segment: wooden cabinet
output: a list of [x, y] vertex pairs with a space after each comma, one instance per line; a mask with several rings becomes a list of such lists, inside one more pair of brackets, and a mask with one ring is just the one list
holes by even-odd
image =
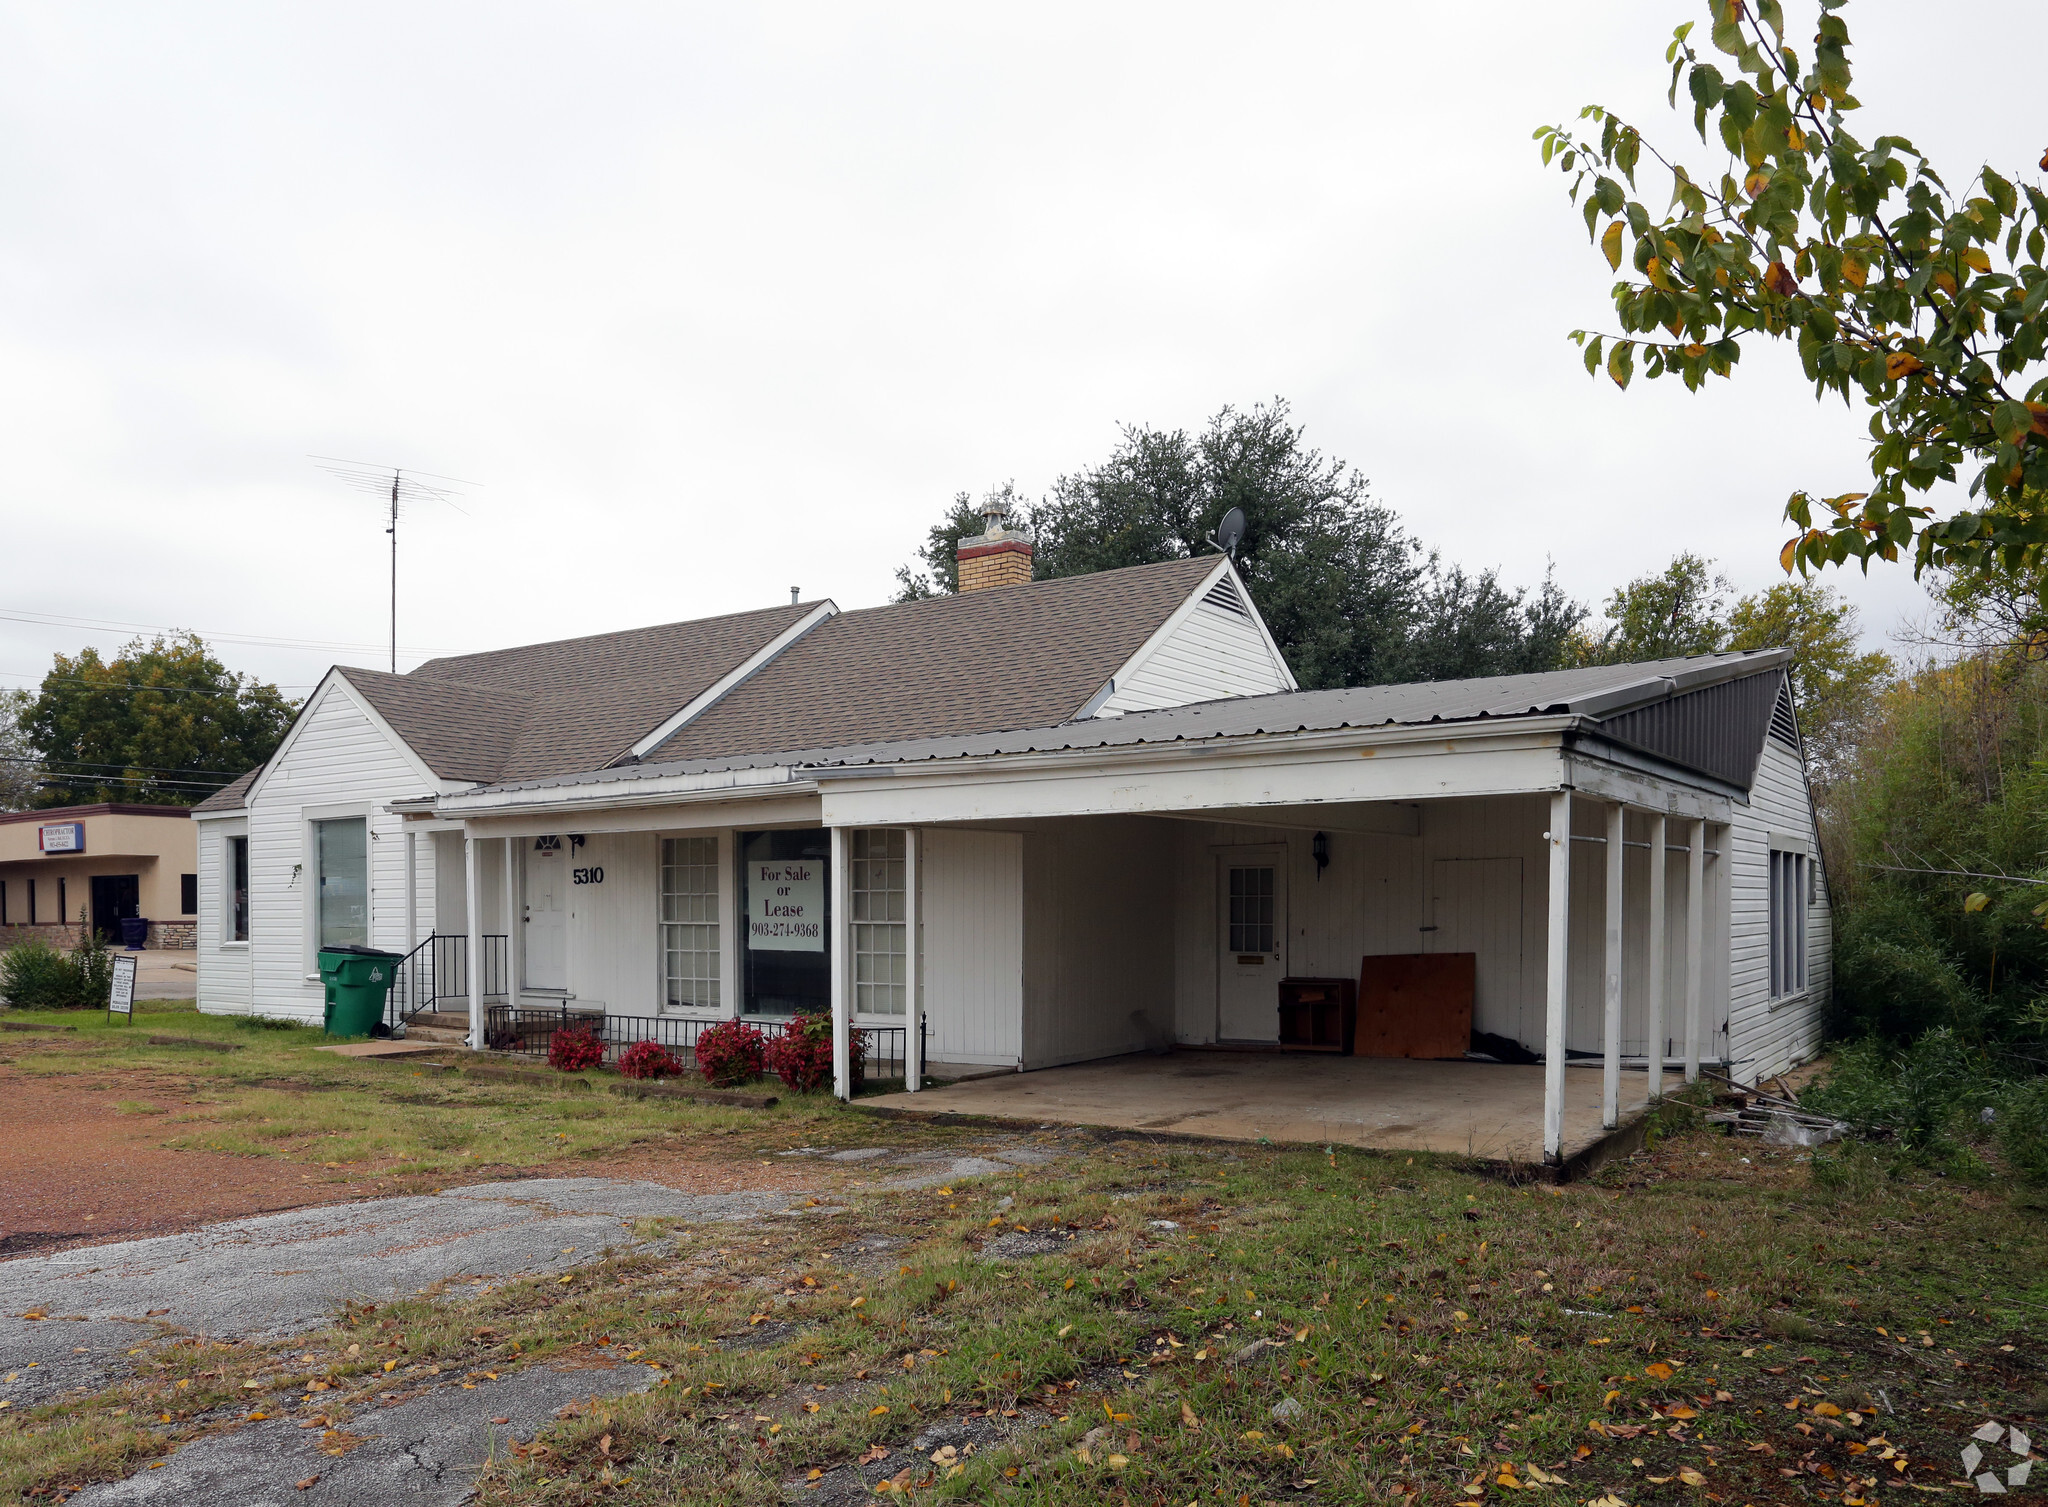
[[1282, 1050], [1328, 1052], [1348, 1055], [1352, 1052], [1356, 1023], [1356, 982], [1348, 978], [1284, 977], [1279, 984], [1279, 1042]]

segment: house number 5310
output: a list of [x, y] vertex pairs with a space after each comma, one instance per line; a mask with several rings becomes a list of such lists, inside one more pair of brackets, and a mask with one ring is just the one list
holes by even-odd
[[592, 866], [572, 869], [572, 883], [576, 885], [587, 885], [602, 884], [604, 880], [604, 870], [602, 866]]

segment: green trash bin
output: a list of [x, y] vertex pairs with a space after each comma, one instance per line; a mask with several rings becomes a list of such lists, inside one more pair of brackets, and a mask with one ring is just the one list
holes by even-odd
[[320, 949], [318, 963], [325, 990], [324, 1028], [327, 1034], [339, 1036], [367, 1036], [384, 1017], [386, 1001], [402, 955], [370, 947], [347, 945]]

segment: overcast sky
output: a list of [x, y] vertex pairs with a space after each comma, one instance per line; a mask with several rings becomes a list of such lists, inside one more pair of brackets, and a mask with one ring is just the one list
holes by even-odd
[[[400, 668], [424, 657], [830, 595], [845, 607], [875, 605], [951, 494], [1013, 479], [1027, 494], [1109, 452], [1121, 422], [1195, 427], [1220, 406], [1287, 397], [1316, 445], [1355, 464], [1414, 532], [1452, 560], [1531, 584], [1551, 558], [1566, 588], [1589, 601], [1687, 548], [1715, 557], [1742, 589], [1774, 580], [1787, 492], [1852, 490], [1865, 476], [1861, 413], [1814, 403], [1790, 350], [1753, 344], [1736, 380], [1694, 396], [1672, 381], [1620, 391], [1585, 376], [1567, 330], [1609, 324], [1608, 273], [1529, 135], [1592, 100], [1616, 106], [1697, 162], [1714, 160], [1664, 104], [1663, 45], [1702, 3], [1395, 5], [436, 5], [30, 5], [0, 3], [0, 428], [5, 450], [2, 614], [55, 615], [363, 647], [220, 644], [231, 665], [304, 687], [331, 661], [383, 664], [388, 558], [377, 507], [315, 469], [309, 454], [401, 463], [480, 484], [401, 523]], [[1974, 41], [1936, 46], [1925, 6], [1862, 0], [1849, 7], [1864, 131], [1909, 134], [1959, 182], [1987, 158], [2024, 177], [2048, 141], [2048, 6], [1966, 1], [1943, 14]], [[0, 619], [0, 686], [38, 679], [54, 651], [123, 637]], [[1879, 638], [1923, 600], [1901, 567], [1849, 585]]]

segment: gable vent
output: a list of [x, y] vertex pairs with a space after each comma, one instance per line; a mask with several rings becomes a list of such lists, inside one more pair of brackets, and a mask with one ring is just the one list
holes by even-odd
[[1249, 612], [1238, 591], [1232, 578], [1226, 574], [1204, 596], [1205, 603], [1242, 616], [1249, 617]]
[[1789, 681], [1781, 689], [1774, 705], [1769, 724], [1770, 736], [1791, 749], [1798, 751], [1800, 747], [1797, 725], [1790, 693]]

